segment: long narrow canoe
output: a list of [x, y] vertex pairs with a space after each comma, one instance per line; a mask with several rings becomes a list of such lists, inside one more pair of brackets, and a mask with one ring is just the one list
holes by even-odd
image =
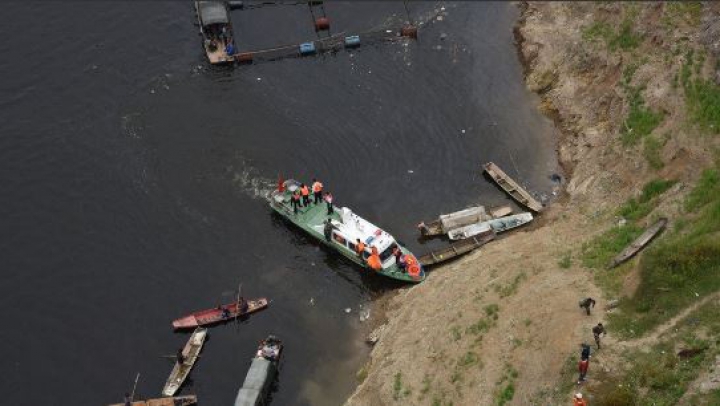
[[470, 238], [456, 242], [445, 248], [433, 251], [422, 256], [417, 260], [424, 266], [432, 266], [452, 259], [468, 253], [493, 240], [496, 234], [491, 230], [482, 234], [474, 236]]
[[[259, 299], [246, 300], [247, 308], [244, 309], [242, 305], [239, 307], [237, 302], [223, 305], [219, 308], [208, 309], [193, 313], [173, 321], [172, 324], [175, 329], [181, 329], [194, 328], [200, 326], [206, 326], [235, 319], [263, 309], [267, 307], [269, 303], [268, 298], [257, 298]], [[223, 317], [223, 309], [227, 309], [227, 317]]]
[[466, 239], [492, 229], [496, 233], [508, 231], [526, 224], [533, 220], [532, 214], [528, 212], [518, 214], [480, 222], [452, 230], [447, 234], [451, 240], [457, 240]]
[[661, 218], [645, 231], [619, 254], [612, 261], [609, 266], [609, 268], [613, 268], [623, 263], [631, 258], [651, 242], [653, 238], [661, 232], [667, 226], [667, 218]]
[[542, 204], [535, 199], [495, 164], [492, 161], [483, 166], [486, 173], [507, 193], [516, 201], [520, 204], [537, 213], [541, 212], [543, 208]]
[[176, 362], [162, 392], [162, 396], [173, 396], [179, 389], [189, 374], [196, 362], [204, 344], [207, 334], [207, 328], [198, 327], [192, 334], [182, 351], [184, 358], [184, 362], [180, 364]]
[[[131, 402], [131, 406], [191, 406], [197, 404], [197, 397], [194, 395], [186, 395], [188, 396], [173, 397], [169, 397], [153, 399], [149, 399], [144, 401], [137, 401]], [[125, 406], [125, 403], [119, 403], [117, 404], [113, 404], [108, 406]]]

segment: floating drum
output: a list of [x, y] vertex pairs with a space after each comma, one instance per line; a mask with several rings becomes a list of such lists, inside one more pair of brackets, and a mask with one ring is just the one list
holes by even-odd
[[308, 43], [304, 43], [300, 44], [300, 54], [303, 55], [310, 55], [315, 53], [316, 51], [315, 44], [312, 42], [306, 42]]
[[315, 20], [315, 31], [320, 31], [329, 30], [330, 26], [329, 18], [325, 17], [321, 17]]
[[401, 36], [410, 38], [417, 39], [417, 29], [415, 26], [411, 25], [405, 25], [401, 30]]
[[360, 37], [357, 35], [352, 35], [354, 36], [349, 36], [344, 38], [344, 44], [346, 48], [354, 48], [360, 46]]
[[250, 64], [253, 62], [253, 57], [254, 59], [253, 53], [249, 52], [245, 52], [243, 53], [239, 53], [235, 55], [236, 58], [239, 63]]

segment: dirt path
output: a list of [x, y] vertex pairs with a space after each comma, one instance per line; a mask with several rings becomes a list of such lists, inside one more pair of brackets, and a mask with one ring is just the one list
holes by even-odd
[[614, 345], [625, 348], [632, 348], [647, 347], [656, 343], [660, 337], [668, 332], [691, 313], [712, 300], [720, 298], [720, 292], [717, 292], [702, 299], [685, 309], [677, 315], [659, 326], [650, 333], [638, 339], [623, 341], [614, 341]]

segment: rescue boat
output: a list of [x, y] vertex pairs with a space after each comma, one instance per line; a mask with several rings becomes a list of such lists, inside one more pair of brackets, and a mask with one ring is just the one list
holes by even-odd
[[[300, 183], [291, 179], [281, 183], [279, 188], [271, 193], [270, 200], [270, 206], [274, 211], [309, 234], [327, 246], [332, 248], [353, 262], [370, 271], [386, 277], [402, 281], [418, 283], [425, 279], [425, 271], [415, 256], [408, 249], [397, 242], [390, 234], [359, 216], [346, 207], [338, 208], [334, 206], [333, 214], [328, 215], [326, 202], [322, 202], [316, 205], [311, 202], [308, 207], [300, 207], [295, 215], [291, 201], [293, 193], [299, 189]], [[400, 250], [403, 258], [407, 264], [404, 269], [396, 264], [396, 259], [393, 253], [396, 248]], [[356, 253], [356, 243], [358, 239], [366, 246], [361, 256]], [[325, 237], [326, 223], [329, 218], [332, 229], [329, 232], [329, 240]], [[368, 264], [379, 262], [375, 270]], [[373, 252], [377, 255], [374, 259]]]

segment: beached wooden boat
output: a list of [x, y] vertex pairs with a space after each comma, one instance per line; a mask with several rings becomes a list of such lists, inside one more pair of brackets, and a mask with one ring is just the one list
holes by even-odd
[[608, 268], [613, 268], [623, 263], [631, 258], [651, 242], [653, 238], [659, 234], [666, 226], [668, 221], [667, 218], [661, 218], [646, 230], [617, 256], [613, 259]]
[[266, 405], [265, 401], [279, 370], [279, 364], [282, 353], [283, 346], [280, 340], [271, 335], [260, 343], [255, 356], [252, 361], [244, 382], [237, 395], [234, 406], [255, 406]]
[[532, 214], [528, 212], [499, 218], [477, 223], [452, 230], [447, 234], [451, 240], [461, 240], [492, 230], [496, 233], [500, 233], [525, 225], [533, 220]]
[[214, 308], [196, 312], [173, 321], [172, 324], [175, 329], [181, 329], [194, 328], [200, 326], [207, 326], [218, 323], [225, 322], [244, 316], [263, 309], [267, 307], [269, 303], [268, 298], [256, 298], [258, 299], [242, 300], [239, 306], [237, 301]]
[[419, 262], [424, 266], [432, 266], [459, 257], [472, 251], [493, 240], [496, 234], [491, 230], [467, 239], [458, 241], [444, 248], [427, 253], [419, 258]]
[[499, 218], [511, 215], [513, 212], [513, 208], [510, 206], [501, 206], [493, 208], [490, 211], [490, 215], [494, 218]]
[[198, 359], [207, 335], [207, 328], [198, 327], [192, 334], [182, 351], [184, 360], [182, 364], [176, 362], [170, 375], [162, 391], [162, 396], [173, 396], [179, 389], [189, 374]]
[[[353, 262], [377, 274], [405, 282], [422, 282], [425, 278], [425, 273], [413, 254], [405, 247], [396, 241], [390, 234], [352, 212], [348, 207], [338, 208], [333, 205], [333, 212], [328, 216], [326, 203], [314, 204], [298, 208], [298, 213], [294, 214], [291, 199], [292, 193], [299, 189], [300, 183], [294, 180], [288, 180], [282, 183], [282, 187], [272, 192], [270, 198], [270, 206], [277, 213], [325, 245], [335, 250]], [[408, 265], [406, 270], [397, 265], [393, 253], [396, 248], [400, 250], [403, 258], [415, 263], [415, 267]], [[373, 248], [377, 250], [377, 261], [380, 265], [375, 272], [368, 264]], [[366, 247], [361, 258], [355, 251], [357, 239], [361, 241]]]
[[495, 164], [492, 161], [484, 165], [484, 170], [497, 184], [517, 202], [531, 210], [537, 213], [541, 212], [543, 208], [542, 204], [535, 199]]
[[201, 35], [203, 39], [203, 47], [210, 64], [221, 64], [230, 63], [235, 60], [235, 42], [232, 26], [230, 19], [228, 1], [195, 1], [195, 7]]
[[427, 223], [423, 222], [417, 225], [422, 235], [427, 237], [445, 234], [450, 230], [490, 219], [491, 217], [487, 215], [483, 206], [474, 206], [452, 213], [440, 215], [438, 219]]
[[[187, 396], [172, 397], [168, 397], [144, 400], [145, 401], [134, 401], [130, 403], [133, 406], [191, 406], [197, 404], [197, 397], [194, 395], [185, 395]], [[111, 406], [126, 406], [126, 403], [119, 403], [108, 405]]]

